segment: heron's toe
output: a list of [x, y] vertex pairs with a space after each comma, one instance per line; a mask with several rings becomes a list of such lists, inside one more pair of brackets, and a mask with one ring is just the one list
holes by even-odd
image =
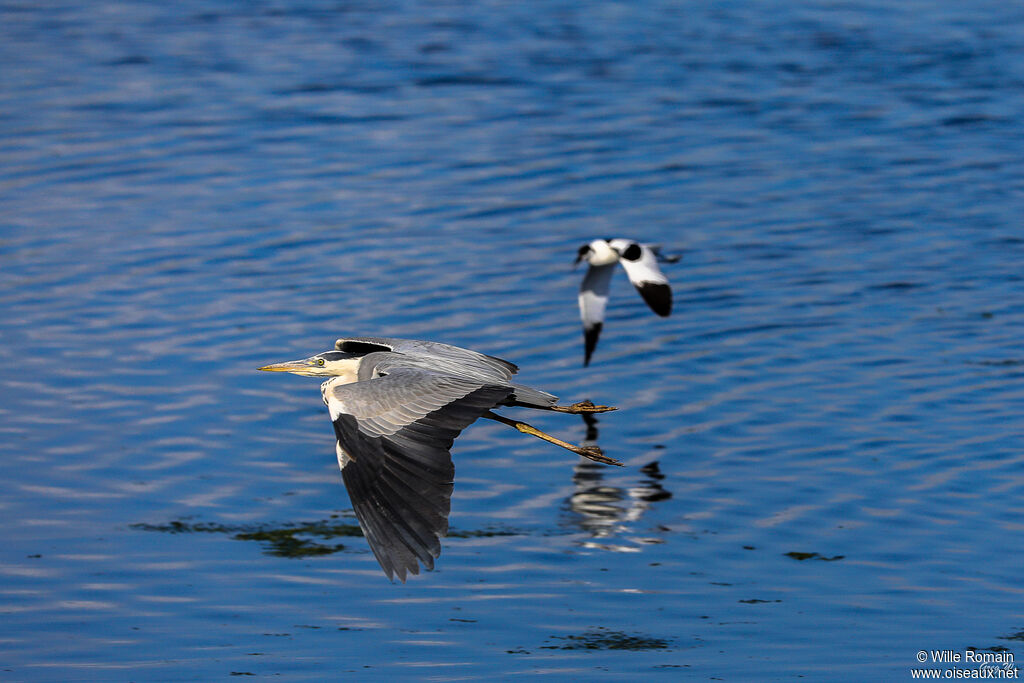
[[604, 455], [602, 450], [597, 446], [590, 445], [578, 447], [577, 453], [582, 456], [597, 462], [604, 464], [620, 466], [625, 466], [619, 461]]

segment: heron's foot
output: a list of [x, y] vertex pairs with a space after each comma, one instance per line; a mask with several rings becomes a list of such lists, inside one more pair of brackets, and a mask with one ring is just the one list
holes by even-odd
[[572, 450], [581, 456], [587, 458], [596, 462], [608, 465], [625, 466], [619, 461], [604, 455], [601, 449], [596, 446], [579, 446]]
[[621, 462], [605, 456], [600, 448], [592, 445], [584, 446], [579, 446], [569, 443], [545, 433], [528, 424], [507, 418], [488, 410], [483, 417], [497, 421], [512, 427], [522, 433], [534, 436], [584, 457], [605, 464], [623, 466]]
[[574, 414], [593, 413], [601, 413], [616, 410], [618, 409], [614, 407], [593, 404], [590, 400], [586, 400], [567, 406], [552, 406], [551, 410], [558, 412]]

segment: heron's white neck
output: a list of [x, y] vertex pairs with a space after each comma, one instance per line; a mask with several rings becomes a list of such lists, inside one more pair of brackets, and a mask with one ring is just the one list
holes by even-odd
[[324, 369], [329, 371], [331, 375], [327, 380], [322, 383], [322, 392], [326, 392], [329, 385], [342, 385], [356, 382], [358, 379], [358, 370], [363, 358], [359, 357], [333, 361]]

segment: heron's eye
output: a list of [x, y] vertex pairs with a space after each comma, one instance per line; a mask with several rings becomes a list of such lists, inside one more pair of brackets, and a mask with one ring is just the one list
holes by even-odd
[[321, 367], [322, 367], [325, 365], [325, 361], [323, 358], [319, 358], [318, 360], [317, 358], [317, 365]]

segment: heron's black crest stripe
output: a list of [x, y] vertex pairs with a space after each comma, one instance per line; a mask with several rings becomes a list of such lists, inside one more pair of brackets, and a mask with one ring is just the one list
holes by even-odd
[[598, 339], [602, 329], [603, 323], [596, 323], [591, 326], [584, 328], [585, 348], [585, 353], [584, 366], [588, 366], [592, 355], [596, 347]]
[[669, 285], [662, 283], [656, 283], [644, 282], [637, 284], [636, 288], [653, 311], [660, 316], [665, 317], [670, 316], [672, 305], [672, 293]]
[[640, 245], [634, 242], [632, 243], [622, 252], [621, 257], [631, 261], [636, 261], [640, 259], [643, 253]]
[[393, 349], [389, 346], [360, 341], [341, 341], [337, 345], [338, 350], [358, 355], [364, 355], [375, 352], [389, 352]]

